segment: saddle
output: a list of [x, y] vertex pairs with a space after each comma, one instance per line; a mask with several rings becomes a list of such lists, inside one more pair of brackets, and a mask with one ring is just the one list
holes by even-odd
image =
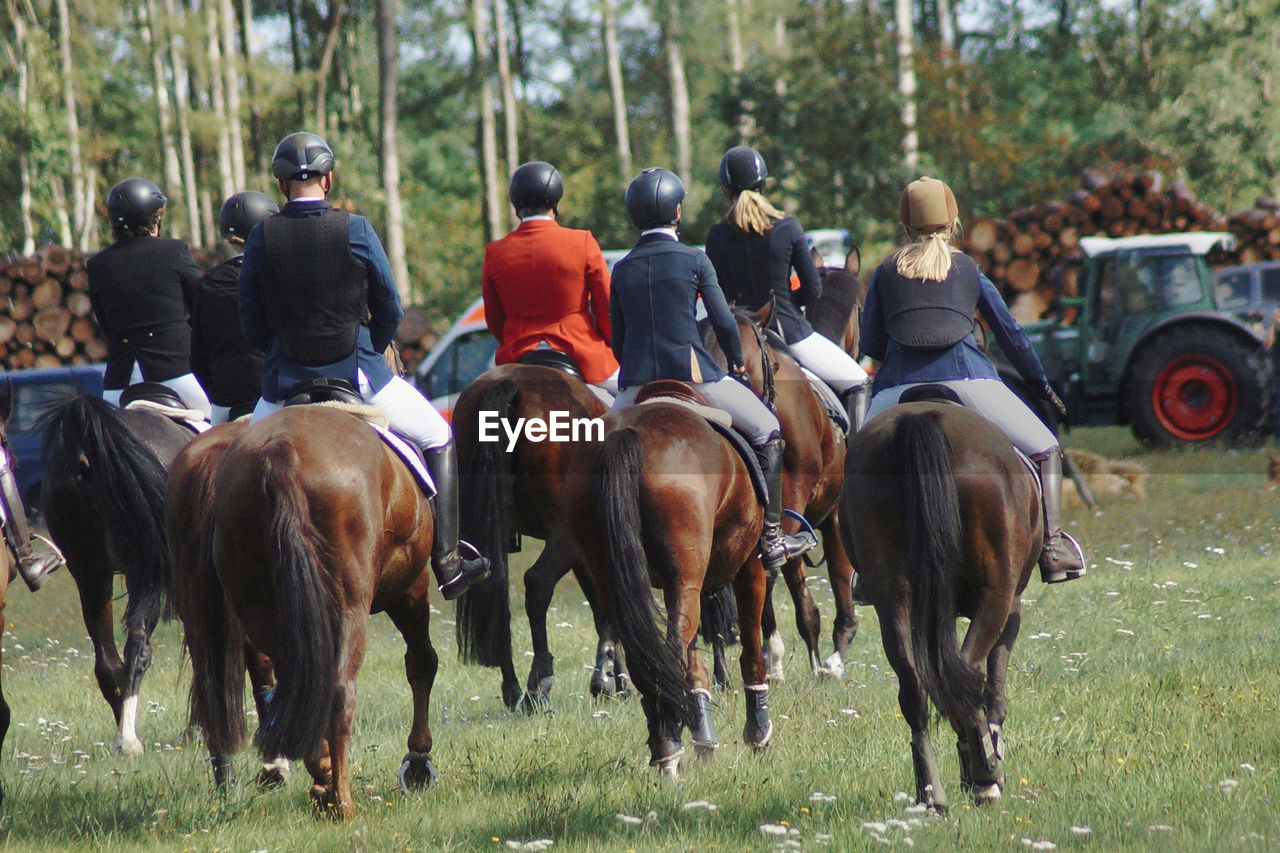
[[743, 460], [747, 467], [758, 499], [763, 504], [767, 504], [767, 485], [755, 451], [745, 437], [732, 428], [731, 416], [723, 410], [710, 406], [702, 395], [687, 383], [677, 380], [658, 380], [646, 384], [637, 395], [634, 404], [641, 405], [660, 402], [676, 404], [683, 407], [702, 418], [718, 433], [726, 439]]
[[177, 392], [168, 386], [158, 382], [145, 381], [131, 384], [122, 391], [118, 408], [150, 411], [168, 418], [178, 424], [198, 434], [209, 428], [209, 424], [203, 412], [189, 408]]
[[367, 405], [356, 387], [349, 380], [326, 377], [319, 377], [296, 382], [285, 394], [281, 405], [286, 406], [328, 402], [343, 403], [358, 406]]
[[538, 348], [525, 353], [517, 360], [522, 364], [549, 367], [560, 371], [581, 380], [583, 375], [576, 361], [569, 354], [549, 348]]

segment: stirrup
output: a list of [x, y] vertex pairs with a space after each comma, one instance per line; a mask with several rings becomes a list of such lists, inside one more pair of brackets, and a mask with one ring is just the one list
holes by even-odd
[[1042, 582], [1049, 584], [1055, 584], [1077, 579], [1086, 575], [1087, 571], [1082, 546], [1068, 533], [1063, 531], [1058, 534], [1075, 552], [1079, 562], [1079, 568], [1058, 569], [1046, 564], [1047, 549], [1042, 552], [1040, 564]]
[[457, 562], [458, 571], [453, 577], [438, 586], [445, 600], [455, 600], [475, 584], [490, 578], [490, 561], [486, 558], [470, 543], [460, 539], [451, 554]]

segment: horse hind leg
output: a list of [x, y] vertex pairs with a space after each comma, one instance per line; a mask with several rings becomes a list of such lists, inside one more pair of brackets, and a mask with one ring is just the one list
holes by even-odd
[[916, 802], [940, 814], [946, 813], [948, 804], [929, 730], [929, 712], [928, 701], [915, 669], [907, 643], [910, 630], [905, 614], [906, 602], [900, 602], [894, 607], [877, 608], [882, 628], [882, 644], [888, 660], [899, 679], [898, 699], [900, 710], [911, 731], [911, 755], [916, 788]]
[[554, 686], [554, 657], [550, 651], [547, 630], [547, 615], [557, 583], [571, 570], [576, 549], [564, 535], [555, 535], [548, 541], [539, 557], [524, 575], [526, 612], [529, 622], [534, 657], [531, 665], [521, 706], [527, 712], [550, 709], [550, 694]]
[[767, 586], [761, 613], [761, 628], [764, 641], [764, 654], [767, 665], [767, 678], [772, 683], [779, 684], [785, 681], [785, 662], [786, 647], [779, 630], [772, 602], [773, 588], [777, 577], [770, 577], [766, 582]]
[[[275, 687], [274, 666], [269, 658], [246, 644], [244, 652], [246, 667], [252, 688], [253, 701], [260, 721], [267, 720], [267, 707], [274, 693]], [[259, 789], [268, 790], [284, 787], [288, 783], [291, 773], [291, 765], [287, 758], [280, 756], [263, 756], [263, 763], [256, 778], [256, 784]]]
[[737, 601], [741, 642], [740, 667], [744, 685], [746, 716], [742, 741], [756, 751], [764, 750], [769, 745], [773, 729], [767, 706], [768, 684], [762, 634], [762, 615], [767, 597], [765, 575], [759, 556], [752, 556], [734, 579], [734, 590]]
[[849, 647], [856, 635], [859, 627], [857, 612], [853, 604], [851, 591], [852, 585], [853, 567], [844, 547], [839, 528], [839, 511], [833, 511], [820, 527], [824, 550], [835, 608], [832, 631], [833, 651], [823, 662], [821, 672], [838, 679], [843, 677], [845, 670], [844, 662]]
[[405, 639], [406, 644], [405, 669], [412, 696], [413, 708], [407, 750], [398, 773], [398, 780], [402, 791], [406, 793], [432, 786], [440, 778], [431, 757], [433, 740], [429, 725], [429, 706], [430, 694], [438, 669], [438, 655], [430, 642], [429, 627], [429, 606], [427, 600], [409, 601], [405, 606], [388, 609], [388, 614]]
[[806, 576], [801, 559], [797, 557], [786, 564], [783, 574], [796, 609], [796, 622], [797, 628], [807, 648], [810, 673], [817, 675], [824, 674], [820, 656], [821, 616], [806, 583]]
[[117, 734], [113, 745], [117, 753], [124, 755], [135, 755], [144, 753], [144, 747], [137, 734], [137, 715], [141, 680], [152, 663], [153, 652], [150, 638], [155, 626], [154, 618], [136, 613], [132, 597], [126, 609], [127, 634], [124, 651], [124, 664]]

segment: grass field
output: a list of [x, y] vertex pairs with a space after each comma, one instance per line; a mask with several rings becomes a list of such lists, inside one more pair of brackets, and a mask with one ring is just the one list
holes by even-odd
[[[440, 785], [417, 796], [401, 796], [394, 777], [405, 746], [410, 701], [402, 670], [403, 646], [386, 616], [374, 617], [370, 652], [362, 673], [355, 735], [356, 819], [342, 826], [312, 817], [301, 767], [283, 791], [215, 793], [203, 751], [186, 733], [186, 691], [190, 673], [180, 658], [180, 627], [166, 624], [156, 633], [155, 664], [143, 686], [140, 732], [148, 754], [131, 760], [110, 752], [114, 726], [91, 674], [92, 658], [70, 577], [59, 576], [38, 596], [13, 586], [4, 641], [3, 682], [14, 720], [3, 750], [0, 843], [13, 850], [544, 850], [574, 851], [872, 849], [887, 846], [932, 850], [1276, 850], [1280, 843], [1280, 496], [1265, 487], [1265, 458], [1254, 450], [1208, 450], [1145, 454], [1122, 428], [1077, 430], [1068, 443], [1115, 457], [1138, 457], [1151, 472], [1146, 502], [1110, 502], [1099, 513], [1072, 510], [1068, 527], [1085, 545], [1093, 569], [1084, 580], [1050, 588], [1034, 580], [1026, 593], [1024, 626], [1010, 666], [1005, 799], [994, 807], [967, 807], [962, 800], [950, 732], [935, 739], [954, 808], [942, 821], [914, 812], [907, 728], [897, 710], [895, 678], [883, 659], [875, 615], [865, 607], [844, 681], [815, 680], [807, 673], [789, 601], [776, 600], [789, 649], [785, 681], [772, 689], [773, 747], [759, 757], [740, 747], [744, 711], [740, 691], [717, 696], [713, 713], [723, 745], [711, 764], [688, 763], [680, 783], [663, 782], [647, 764], [644, 723], [638, 700], [594, 704], [585, 694], [594, 637], [581, 593], [569, 582], [560, 589], [550, 623], [559, 672], [554, 714], [516, 717], [501, 706], [497, 673], [456, 662], [451, 607], [443, 606], [431, 627], [442, 660], [431, 712]], [[818, 578], [813, 587], [828, 626], [831, 612], [829, 586]], [[254, 756], [240, 756], [241, 777], [252, 778]], [[517, 649], [529, 648], [523, 620], [516, 622]]]

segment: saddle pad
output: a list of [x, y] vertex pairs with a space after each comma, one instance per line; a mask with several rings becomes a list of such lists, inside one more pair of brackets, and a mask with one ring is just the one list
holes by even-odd
[[423, 492], [428, 497], [434, 497], [437, 491], [427, 469], [421, 453], [416, 447], [387, 428], [369, 421], [370, 426], [377, 432], [384, 442], [406, 463]]
[[199, 410], [189, 409], [180, 409], [167, 405], [147, 400], [136, 400], [129, 403], [125, 408], [149, 412], [167, 417], [182, 426], [189, 428], [198, 434], [208, 430], [212, 425]]
[[668, 403], [682, 406], [712, 424], [724, 428], [730, 428], [732, 423], [731, 416], [725, 410], [703, 405], [681, 398], [665, 396], [659, 396], [642, 400], [638, 405], [644, 405], [652, 403]]
[[303, 404], [334, 408], [351, 414], [376, 427], [389, 428], [389, 418], [385, 412], [375, 406], [367, 404], [359, 404], [336, 400], [327, 400], [322, 402]]
[[848, 435], [850, 428], [847, 412], [833, 389], [809, 369], [801, 365], [801, 370], [809, 380], [813, 389], [819, 400], [823, 404], [832, 420], [838, 425], [844, 435]]

